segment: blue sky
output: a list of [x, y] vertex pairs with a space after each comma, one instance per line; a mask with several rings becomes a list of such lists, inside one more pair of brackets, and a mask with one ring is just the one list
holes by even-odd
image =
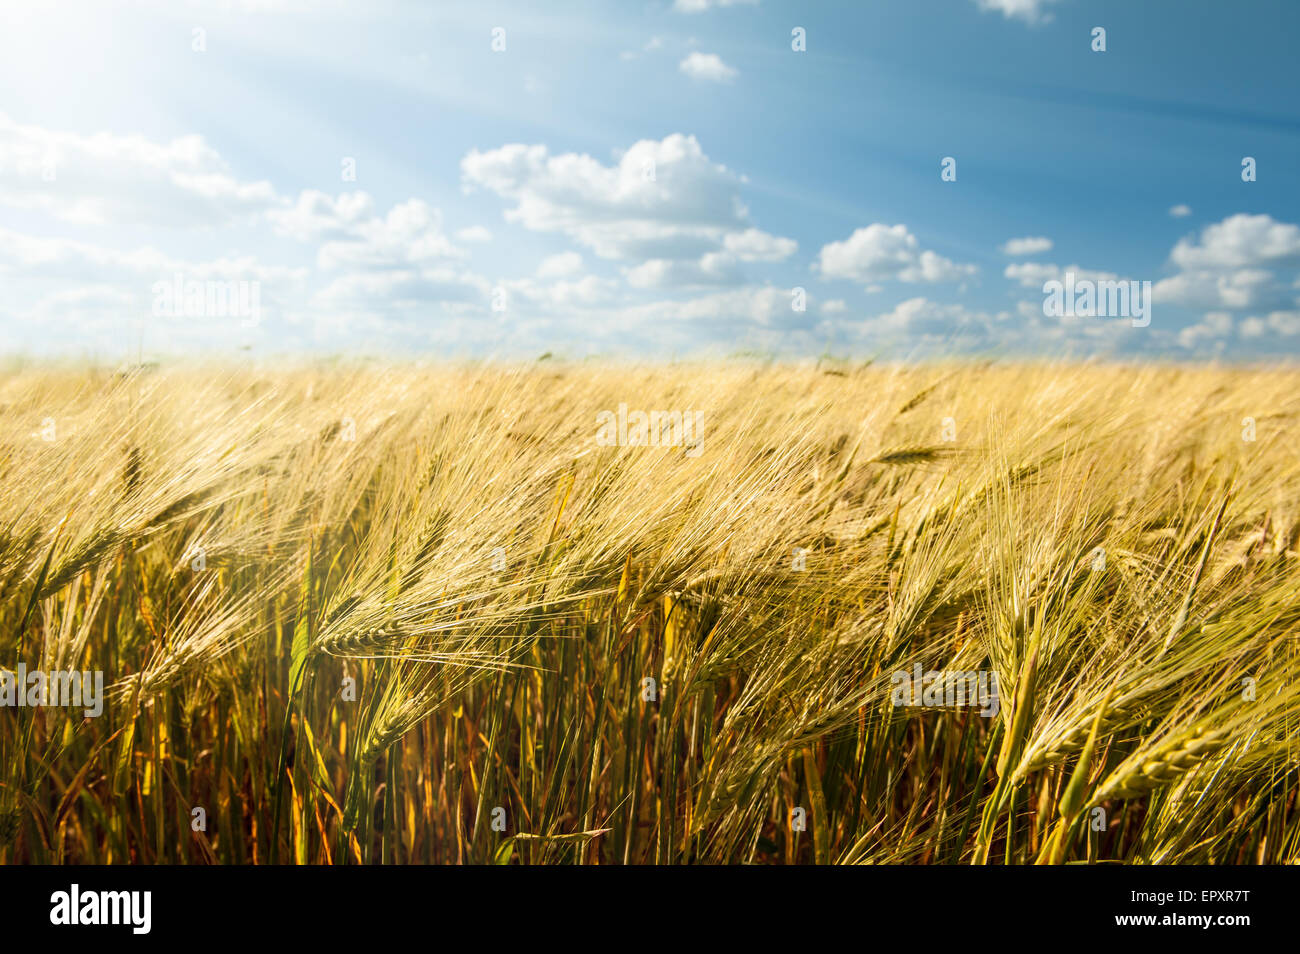
[[[676, 356], [754, 351], [777, 355], [1059, 354], [1191, 358], [1294, 355], [1300, 347], [1300, 75], [1294, 66], [1300, 3], [1175, 0], [887, 0], [805, 3], [734, 0], [513, 3], [229, 1], [212, 3], [38, 4], [7, 13], [0, 56], [0, 353], [88, 355], [110, 360], [246, 348], [261, 354]], [[1151, 281], [1151, 325], [1140, 328], [1124, 317], [1047, 318], [1042, 284], [1070, 270], [1081, 279]], [[256, 315], [160, 305], [160, 282], [256, 286]], [[1242, 157], [1255, 159], [1256, 181], [1242, 181]], [[941, 180], [943, 158], [956, 159], [956, 181]], [[1093, 51], [1093, 28], [1105, 28], [1106, 52]], [[792, 50], [793, 29], [803, 28], [806, 50]]]

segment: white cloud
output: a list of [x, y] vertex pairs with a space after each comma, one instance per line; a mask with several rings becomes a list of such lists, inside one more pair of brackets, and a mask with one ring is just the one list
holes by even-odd
[[[174, 281], [259, 282], [261, 306], [269, 322], [298, 342], [306, 332], [317, 342], [353, 340], [364, 331], [375, 345], [385, 340], [378, 332], [413, 334], [452, 315], [486, 316], [492, 284], [464, 267], [465, 253], [446, 235], [440, 210], [415, 197], [379, 213], [370, 195], [357, 191], [333, 195], [307, 189], [292, 199], [278, 194], [267, 182], [242, 182], [230, 172], [225, 161], [200, 136], [185, 136], [160, 144], [135, 135], [62, 133], [17, 124], [0, 114], [0, 203], [46, 213], [50, 218], [90, 226], [187, 227], [201, 249], [204, 230], [246, 226], [238, 241], [255, 243], [259, 255], [230, 249], [230, 233], [213, 233], [208, 245], [222, 253], [176, 255], [158, 250], [173, 245], [164, 232], [145, 245], [137, 232], [114, 231], [92, 240], [0, 229], [0, 265], [9, 305], [0, 334], [19, 346], [45, 350], [62, 341], [111, 352], [138, 332], [162, 350], [234, 346], [237, 336], [222, 322], [180, 322], [151, 315], [154, 284]], [[277, 235], [314, 247], [317, 270], [263, 260], [266, 243]], [[571, 301], [591, 297], [590, 286], [573, 283], [550, 294]], [[458, 231], [460, 242], [487, 241], [492, 235], [480, 225]], [[43, 322], [37, 338], [25, 330], [31, 322]], [[255, 337], [266, 334], [267, 324], [259, 324]]]
[[973, 265], [957, 264], [929, 250], [921, 250], [917, 239], [902, 224], [891, 226], [876, 223], [855, 231], [847, 240], [829, 243], [821, 249], [817, 267], [824, 278], [841, 278], [867, 283], [895, 279], [905, 282], [940, 282], [957, 280], [975, 274], [977, 270]]
[[1213, 308], [1242, 309], [1254, 307], [1277, 298], [1278, 290], [1271, 272], [1261, 269], [1242, 269], [1229, 272], [1201, 271], [1184, 272], [1157, 282], [1152, 286], [1153, 301], [1197, 308]]
[[797, 242], [791, 239], [776, 236], [751, 228], [744, 232], [727, 234], [723, 240], [723, 251], [705, 253], [698, 262], [701, 271], [710, 276], [736, 275], [738, 282], [743, 275], [740, 263], [784, 261], [797, 250]]
[[0, 177], [0, 204], [45, 211], [64, 221], [90, 225], [223, 225], [275, 208], [282, 202], [269, 182], [242, 182], [233, 177], [219, 155], [198, 135], [189, 135], [161, 145], [136, 135], [115, 135], [103, 132], [85, 135], [19, 124], [0, 112], [0, 151], [5, 171]]
[[464, 252], [452, 244], [443, 232], [441, 212], [420, 199], [410, 199], [393, 207], [384, 218], [373, 217], [352, 225], [346, 236], [325, 243], [319, 249], [317, 259], [321, 268], [382, 268], [459, 258], [464, 258]]
[[747, 227], [747, 212], [738, 195], [742, 177], [708, 159], [693, 136], [673, 134], [660, 141], [640, 140], [620, 156], [616, 165], [608, 166], [585, 154], [550, 155], [544, 145], [509, 144], [487, 152], [471, 151], [461, 162], [462, 179], [467, 188], [483, 187], [517, 203], [506, 212], [506, 219], [534, 231], [564, 233], [604, 258], [694, 257], [716, 248], [726, 232]]
[[625, 151], [611, 167], [589, 156], [576, 154], [550, 155], [544, 146], [512, 144], [487, 152], [472, 152], [461, 161], [462, 177], [467, 188], [483, 187], [515, 202], [505, 217], [534, 231], [562, 233], [601, 258], [628, 262], [623, 272], [630, 286], [637, 289], [745, 284], [745, 265], [785, 261], [797, 250], [796, 241], [754, 228], [738, 192], [745, 179], [706, 157], [695, 138], [674, 133], [661, 141], [641, 140]]
[[1189, 216], [1193, 213], [1191, 207], [1185, 204], [1179, 204], [1169, 208], [1169, 214], [1171, 217], [1180, 218]]
[[[138, 136], [62, 134], [13, 123], [0, 115], [0, 151], [6, 167], [0, 178], [0, 202], [44, 211], [57, 219], [93, 225], [224, 227], [233, 225], [260, 226], [263, 239], [273, 234], [316, 246], [316, 266], [335, 275], [323, 288], [309, 268], [263, 262], [259, 256], [232, 251], [216, 256], [179, 258], [148, 245], [123, 248], [70, 238], [29, 235], [0, 229], [0, 269], [11, 291], [20, 285], [27, 315], [48, 317], [53, 327], [91, 330], [93, 346], [112, 349], [129, 323], [145, 321], [163, 347], [231, 342], [230, 329], [222, 324], [149, 320], [154, 283], [174, 281], [258, 281], [263, 309], [275, 319], [347, 324], [361, 307], [382, 313], [433, 301], [472, 303], [486, 311], [488, 283], [459, 264], [464, 255], [443, 232], [441, 212], [416, 197], [377, 215], [373, 199], [363, 191], [332, 195], [308, 189], [292, 200], [276, 194], [268, 183], [243, 183], [230, 174], [223, 159], [198, 136], [185, 136], [160, 145]], [[44, 291], [53, 282], [59, 289], [51, 295]]]
[[548, 288], [548, 298], [553, 308], [568, 308], [576, 305], [593, 306], [614, 301], [618, 289], [614, 282], [590, 275], [574, 281], [557, 281]]
[[159, 282], [170, 288], [175, 281], [255, 282], [259, 303], [258, 324], [279, 319], [286, 301], [301, 300], [308, 290], [309, 268], [266, 264], [249, 255], [229, 255], [208, 259], [179, 259], [149, 246], [122, 250], [66, 238], [36, 237], [0, 228], [0, 270], [10, 304], [9, 330], [0, 326], [0, 334], [12, 333], [12, 346], [46, 353], [73, 348], [117, 354], [127, 341], [157, 343], [167, 350], [228, 347], [261, 334], [243, 326], [243, 319], [161, 316], [152, 314]]
[[998, 248], [1004, 255], [1017, 257], [1037, 254], [1051, 250], [1053, 246], [1052, 240], [1045, 237], [1024, 237], [1011, 239]]
[[673, 9], [679, 12], [690, 13], [701, 13], [713, 8], [721, 8], [744, 5], [756, 5], [759, 0], [675, 0]]
[[680, 321], [698, 324], [739, 323], [769, 327], [806, 323], [806, 314], [793, 311], [791, 290], [772, 286], [751, 286], [679, 301], [661, 301], [626, 308], [619, 315], [631, 321], [653, 325], [662, 321]]
[[[303, 242], [322, 242], [317, 251], [317, 264], [325, 270], [403, 268], [424, 263], [463, 259], [466, 255], [443, 233], [441, 212], [420, 199], [411, 199], [393, 206], [384, 217], [375, 216], [373, 199], [364, 192], [343, 193], [336, 198], [309, 189], [303, 192], [292, 206], [268, 213], [268, 219], [277, 232]], [[464, 230], [473, 241], [491, 237], [487, 230], [478, 227]]]
[[276, 231], [303, 242], [317, 241], [323, 238], [335, 238], [351, 234], [356, 227], [373, 216], [373, 199], [364, 192], [343, 193], [336, 198], [315, 190], [304, 190], [294, 204], [283, 209], [270, 211], [267, 217]]
[[1064, 267], [1054, 264], [1033, 262], [1008, 265], [1004, 271], [1004, 277], [1015, 281], [1025, 288], [1034, 288], [1040, 290], [1045, 282], [1052, 280], [1062, 280], [1067, 272], [1074, 273], [1075, 280], [1104, 281], [1116, 281], [1120, 277], [1115, 273], [1081, 268], [1078, 264]]
[[758, 261], [783, 261], [799, 250], [796, 240], [768, 234], [760, 229], [747, 229], [723, 235], [722, 250], [703, 253], [698, 260], [651, 259], [624, 271], [629, 285], [637, 289], [659, 289], [663, 287], [689, 287], [705, 285], [742, 285], [745, 281], [745, 271], [740, 264]]
[[459, 241], [463, 243], [484, 243], [492, 241], [492, 233], [486, 228], [482, 226], [472, 226], [460, 229], [454, 233], [454, 237]]
[[695, 260], [651, 259], [624, 271], [629, 283], [634, 288], [684, 287], [726, 284], [740, 285], [746, 281], [742, 263], [784, 261], [797, 250], [797, 242], [791, 239], [775, 236], [755, 228], [750, 228], [743, 231], [726, 233], [723, 237], [721, 250], [707, 252]]
[[1017, 303], [1016, 309], [1018, 314], [1022, 317], [1032, 322], [1038, 322], [1045, 318], [1043, 304], [1038, 301], [1026, 301], [1022, 300]]
[[1008, 317], [1005, 313], [995, 316], [986, 313], [972, 311], [959, 304], [947, 305], [934, 302], [922, 297], [915, 297], [901, 302], [890, 311], [866, 320], [861, 327], [863, 331], [872, 334], [904, 334], [909, 336], [944, 335], [955, 332], [988, 332], [994, 325]]
[[1271, 268], [1292, 268], [1300, 264], [1300, 226], [1279, 222], [1264, 214], [1254, 215], [1240, 213], [1205, 227], [1197, 238], [1182, 238], [1170, 252], [1170, 261], [1181, 269], [1178, 273], [1155, 283], [1153, 290], [1156, 301], [1198, 308], [1235, 310], [1287, 305], [1293, 300]]
[[630, 287], [641, 289], [679, 287], [683, 288], [712, 285], [736, 285], [744, 283], [744, 276], [733, 259], [715, 255], [706, 255], [698, 261], [678, 261], [663, 259], [652, 259], [625, 270], [625, 276]]
[[583, 263], [582, 256], [576, 252], [569, 251], [548, 257], [539, 265], [536, 273], [538, 278], [562, 278], [571, 276], [581, 271]]
[[546, 284], [529, 279], [512, 280], [502, 283], [515, 303], [526, 303], [539, 307], [542, 312], [557, 311], [568, 313], [577, 308], [589, 308], [597, 306], [607, 306], [616, 302], [620, 288], [616, 281], [592, 275], [572, 280], [563, 279]]
[[739, 74], [736, 69], [728, 65], [716, 54], [707, 54], [693, 51], [679, 63], [679, 69], [692, 79], [715, 82], [731, 82]]
[[1198, 243], [1187, 239], [1180, 240], [1171, 253], [1171, 260], [1185, 270], [1238, 268], [1300, 263], [1300, 226], [1276, 221], [1266, 214], [1252, 215], [1240, 213], [1204, 228]]
[[1201, 322], [1180, 330], [1177, 339], [1179, 344], [1184, 348], [1195, 349], [1216, 341], [1221, 341], [1231, 333], [1233, 326], [1233, 318], [1229, 312], [1210, 312], [1205, 314]]
[[1300, 311], [1273, 311], [1265, 317], [1254, 316], [1246, 318], [1242, 323], [1241, 330], [1242, 336], [1248, 338], [1256, 338], [1264, 336], [1270, 331], [1283, 336], [1291, 336], [1300, 335]]
[[7, 229], [0, 229], [0, 272], [12, 275], [17, 269], [23, 277], [46, 277], [89, 284], [100, 282], [138, 289], [141, 276], [151, 283], [181, 272], [188, 280], [258, 280], [266, 282], [296, 281], [306, 277], [308, 269], [261, 264], [252, 256], [225, 256], [208, 260], [187, 260], [175, 258], [151, 247], [120, 250], [72, 239], [30, 236]]
[[721, 250], [707, 252], [695, 261], [686, 260], [652, 259], [625, 271], [630, 285], [635, 288], [680, 287], [727, 284], [739, 285], [745, 283], [745, 273], [741, 263], [784, 261], [797, 250], [797, 241], [772, 235], [755, 228], [723, 235]]
[[435, 302], [486, 302], [490, 293], [490, 282], [452, 267], [439, 267], [428, 269], [407, 269], [376, 272], [354, 272], [336, 278], [314, 296], [315, 303], [337, 309], [361, 308], [386, 310], [416, 304]]
[[1058, 0], [977, 0], [980, 9], [984, 11], [992, 11], [1001, 12], [1007, 19], [1020, 19], [1031, 24], [1050, 22], [1051, 14], [1044, 12], [1044, 8]]
[[797, 250], [797, 242], [791, 239], [771, 235], [755, 228], [750, 228], [742, 232], [732, 232], [723, 237], [723, 246], [725, 251], [741, 261], [780, 261], [786, 259]]

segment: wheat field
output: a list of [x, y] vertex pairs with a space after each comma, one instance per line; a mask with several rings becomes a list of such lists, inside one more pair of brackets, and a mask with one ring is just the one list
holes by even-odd
[[[0, 666], [104, 673], [102, 714], [44, 704], [0, 710], [0, 863], [909, 863], [1284, 863], [1299, 860], [1300, 372], [1289, 369], [1055, 363], [801, 364], [738, 360], [649, 366], [543, 361], [525, 365], [303, 364], [275, 368], [189, 365], [119, 369], [10, 365], [0, 376]], [[695, 445], [621, 446], [598, 440], [598, 416], [621, 407], [696, 412]], [[897, 704], [898, 672], [996, 672], [999, 708]]]

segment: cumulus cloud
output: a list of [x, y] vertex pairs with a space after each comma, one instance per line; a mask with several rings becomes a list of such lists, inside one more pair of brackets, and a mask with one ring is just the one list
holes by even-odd
[[762, 327], [781, 326], [806, 322], [805, 313], [794, 312], [791, 290], [772, 286], [750, 286], [682, 300], [666, 300], [625, 308], [620, 315], [633, 322], [653, 324], [663, 321], [689, 322], [698, 325], [712, 325], [732, 323], [751, 324]]
[[357, 226], [373, 217], [374, 205], [372, 198], [364, 192], [343, 193], [336, 197], [314, 190], [304, 190], [293, 204], [285, 208], [268, 212], [268, 219], [277, 232], [303, 242], [317, 241], [326, 238], [338, 238], [351, 234]]
[[1253, 215], [1241, 213], [1204, 228], [1198, 240], [1184, 239], [1179, 241], [1171, 253], [1171, 261], [1187, 270], [1240, 268], [1300, 264], [1300, 226], [1276, 221], [1267, 214]]
[[[47, 317], [62, 328], [75, 327], [78, 310], [93, 343], [120, 341], [123, 324], [148, 319], [155, 283], [175, 281], [259, 282], [261, 300], [277, 320], [341, 324], [411, 307], [427, 308], [430, 302], [487, 310], [489, 282], [464, 268], [465, 253], [445, 235], [441, 212], [418, 197], [400, 202], [381, 214], [366, 192], [327, 193], [307, 189], [292, 199], [278, 195], [267, 182], [244, 182], [233, 175], [220, 155], [196, 135], [159, 143], [135, 135], [81, 135], [19, 125], [0, 115], [0, 203], [44, 212], [55, 219], [88, 226], [189, 227], [216, 230], [237, 225], [316, 247], [316, 269], [270, 263], [258, 255], [229, 251], [219, 255], [178, 257], [152, 246], [118, 247], [120, 232], [91, 241], [0, 229], [0, 272], [27, 315]], [[159, 325], [160, 341], [194, 344], [227, 338], [229, 329], [219, 324]], [[463, 232], [466, 240], [491, 238], [481, 227]]]
[[1205, 314], [1201, 322], [1180, 330], [1177, 337], [1178, 342], [1183, 348], [1196, 349], [1212, 343], [1221, 341], [1231, 333], [1233, 328], [1233, 316], [1227, 312], [1210, 312]]
[[734, 265], [727, 266], [716, 262], [675, 261], [664, 259], [652, 259], [635, 266], [627, 268], [624, 273], [630, 287], [639, 289], [700, 286], [709, 285], [737, 284], [741, 277]]
[[890, 311], [868, 319], [862, 324], [863, 331], [872, 334], [894, 333], [911, 336], [946, 335], [951, 333], [976, 331], [982, 334], [989, 332], [993, 326], [1008, 317], [1005, 313], [995, 316], [983, 312], [973, 311], [960, 304], [940, 304], [922, 297], [915, 297], [899, 303]]
[[1179, 204], [1169, 208], [1169, 216], [1176, 218], [1183, 218], [1191, 215], [1192, 211], [1191, 207], [1185, 204]]
[[[229, 344], [252, 333], [238, 320], [152, 315], [158, 284], [171, 288], [175, 282], [256, 282], [259, 302], [258, 324], [282, 313], [284, 301], [301, 299], [308, 291], [309, 269], [264, 263], [249, 255], [228, 255], [212, 258], [179, 258], [149, 246], [124, 250], [61, 237], [32, 236], [0, 228], [0, 273], [13, 303], [18, 278], [32, 297], [13, 313], [10, 323], [24, 326], [13, 345], [45, 352], [70, 346], [110, 350], [122, 346], [124, 332], [135, 338], [145, 326], [170, 348]], [[53, 294], [38, 291], [53, 286]]]
[[726, 232], [748, 228], [747, 212], [738, 194], [743, 178], [707, 158], [695, 137], [673, 134], [660, 141], [641, 140], [625, 151], [614, 165], [606, 165], [588, 155], [571, 153], [551, 155], [544, 145], [509, 144], [488, 152], [472, 151], [461, 162], [462, 179], [467, 188], [483, 188], [516, 202], [505, 218], [533, 231], [562, 233], [607, 259], [698, 256], [717, 247]]
[[463, 258], [465, 253], [453, 244], [443, 232], [441, 212], [421, 199], [411, 199], [396, 205], [383, 217], [371, 217], [353, 224], [346, 235], [324, 243], [318, 251], [317, 262], [323, 269], [352, 268], [378, 269]]
[[774, 236], [755, 228], [750, 228], [740, 232], [727, 233], [723, 240], [723, 247], [726, 253], [742, 261], [780, 261], [786, 259], [797, 250], [797, 243], [792, 239]]
[[1203, 308], [1247, 309], [1277, 299], [1279, 290], [1272, 273], [1262, 269], [1241, 269], [1229, 272], [1197, 271], [1185, 272], [1156, 282], [1151, 290], [1155, 302]]
[[40, 277], [87, 283], [126, 284], [128, 288], [139, 288], [142, 277], [151, 283], [180, 272], [189, 280], [258, 280], [268, 282], [287, 282], [306, 278], [307, 268], [260, 264], [253, 256], [227, 256], [206, 260], [190, 260], [177, 258], [151, 247], [121, 250], [73, 239], [33, 236], [0, 227], [0, 272], [12, 275], [20, 271], [25, 278]]
[[1051, 250], [1053, 246], [1052, 240], [1045, 237], [1024, 237], [1011, 239], [998, 248], [1005, 255], [1015, 257], [1038, 254]]
[[727, 233], [723, 238], [722, 249], [705, 253], [697, 260], [652, 259], [625, 271], [630, 285], [635, 288], [680, 287], [727, 284], [743, 284], [746, 272], [741, 263], [766, 262], [778, 262], [787, 258], [797, 250], [797, 243], [791, 239], [774, 236], [753, 227], [742, 232]]
[[1063, 267], [1055, 264], [1033, 262], [1007, 265], [1003, 276], [1017, 282], [1021, 287], [1041, 290], [1044, 283], [1051, 280], [1063, 280], [1066, 273], [1073, 273], [1076, 281], [1082, 280], [1099, 281], [1117, 281], [1120, 276], [1112, 272], [1082, 268], [1076, 264]]
[[545, 259], [539, 266], [536, 273], [539, 278], [562, 278], [571, 276], [581, 271], [583, 263], [582, 257], [579, 253], [570, 251], [551, 256]]
[[701, 13], [711, 9], [745, 5], [756, 5], [760, 0], [674, 0], [673, 9], [679, 12], [690, 13]]
[[745, 284], [746, 266], [784, 261], [797, 251], [796, 241], [755, 228], [739, 195], [744, 178], [707, 158], [695, 138], [674, 133], [661, 141], [642, 140], [621, 154], [614, 165], [606, 165], [587, 155], [571, 154], [551, 155], [543, 145], [510, 144], [487, 152], [473, 151], [461, 161], [462, 177], [467, 189], [484, 188], [514, 202], [505, 217], [533, 231], [561, 233], [601, 258], [627, 263], [623, 270], [630, 286], [637, 289]]
[[435, 267], [427, 269], [402, 269], [379, 272], [355, 272], [343, 275], [333, 280], [314, 296], [315, 303], [339, 309], [361, 308], [387, 310], [437, 302], [485, 302], [490, 294], [490, 285], [485, 279], [451, 267]]
[[334, 197], [315, 191], [304, 191], [292, 206], [268, 213], [268, 218], [277, 232], [303, 242], [322, 242], [318, 252], [318, 264], [327, 270], [348, 267], [373, 268], [398, 267], [425, 261], [464, 258], [464, 252], [453, 244], [443, 232], [441, 212], [418, 198], [394, 205], [383, 217], [375, 215], [373, 198], [363, 192], [347, 193]]
[[728, 65], [716, 54], [706, 54], [694, 50], [679, 63], [679, 70], [693, 79], [714, 82], [731, 82], [739, 74], [736, 69]]
[[783, 261], [795, 252], [798, 244], [793, 240], [779, 237], [751, 228], [743, 232], [729, 233], [723, 237], [723, 248], [718, 251], [707, 252], [696, 260], [652, 259], [625, 270], [630, 286], [637, 288], [687, 287], [705, 285], [744, 284], [746, 272], [741, 263]]
[[824, 278], [843, 278], [867, 284], [887, 280], [897, 280], [910, 283], [954, 281], [976, 274], [976, 266], [955, 263], [930, 250], [921, 250], [918, 240], [901, 224], [890, 226], [876, 223], [856, 230], [847, 240], [827, 244], [821, 249], [816, 267]]
[[1300, 311], [1274, 311], [1265, 316], [1252, 316], [1244, 319], [1241, 325], [1241, 335], [1246, 338], [1258, 338], [1266, 335], [1270, 332], [1284, 336], [1291, 336], [1300, 335]]
[[85, 135], [20, 124], [0, 113], [0, 153], [6, 170], [0, 177], [0, 204], [44, 211], [64, 221], [88, 225], [149, 225], [180, 226], [228, 224], [276, 208], [282, 201], [268, 181], [243, 182], [233, 176], [222, 159], [200, 136], [190, 135], [159, 144], [137, 135], [113, 135], [105, 132]]
[[471, 227], [462, 228], [453, 233], [456, 240], [466, 244], [475, 243], [484, 243], [492, 241], [492, 233], [486, 228], [482, 226], [469, 226]]
[[575, 308], [588, 308], [598, 306], [607, 306], [618, 301], [620, 290], [619, 282], [593, 275], [586, 275], [580, 278], [572, 278], [572, 271], [561, 277], [554, 274], [543, 276], [539, 268], [538, 278], [560, 278], [550, 282], [522, 279], [506, 281], [503, 286], [516, 304], [520, 302], [535, 306], [543, 312], [570, 312]]
[[1050, 21], [1052, 17], [1050, 13], [1046, 12], [1046, 8], [1058, 0], [977, 0], [979, 8], [984, 11], [1001, 12], [1006, 19], [1018, 19], [1031, 24], [1044, 23]]
[[1265, 214], [1253, 215], [1240, 213], [1205, 227], [1197, 237], [1185, 237], [1178, 242], [1170, 253], [1170, 261], [1181, 269], [1178, 273], [1156, 283], [1153, 289], [1156, 301], [1198, 308], [1235, 310], [1268, 307], [1284, 307], [1295, 301], [1272, 269], [1300, 266], [1300, 226], [1277, 221]]
[[915, 357], [925, 354], [976, 353], [1027, 354], [1064, 349], [1079, 353], [1111, 352], [1120, 344], [1134, 344], [1136, 333], [1127, 319], [1064, 323], [1044, 316], [1040, 304], [1020, 302], [1017, 310], [986, 311], [963, 303], [943, 303], [918, 295], [899, 302], [891, 308], [857, 321], [838, 320], [827, 326], [876, 353]]

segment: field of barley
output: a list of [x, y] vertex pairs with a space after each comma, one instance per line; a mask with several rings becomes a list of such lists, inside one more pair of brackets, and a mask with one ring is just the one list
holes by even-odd
[[[650, 366], [544, 361], [526, 365], [303, 364], [276, 368], [185, 365], [120, 369], [9, 365], [0, 378], [0, 667], [104, 673], [103, 713], [44, 704], [0, 707], [0, 863], [777, 863], [1019, 864], [1080, 862], [1260, 864], [1300, 861], [1300, 370], [1056, 363], [786, 364], [738, 361]], [[1001, 706], [991, 717], [970, 706], [896, 705], [896, 672], [996, 672]], [[597, 440], [597, 416], [620, 407], [698, 412], [695, 446], [612, 446]]]

